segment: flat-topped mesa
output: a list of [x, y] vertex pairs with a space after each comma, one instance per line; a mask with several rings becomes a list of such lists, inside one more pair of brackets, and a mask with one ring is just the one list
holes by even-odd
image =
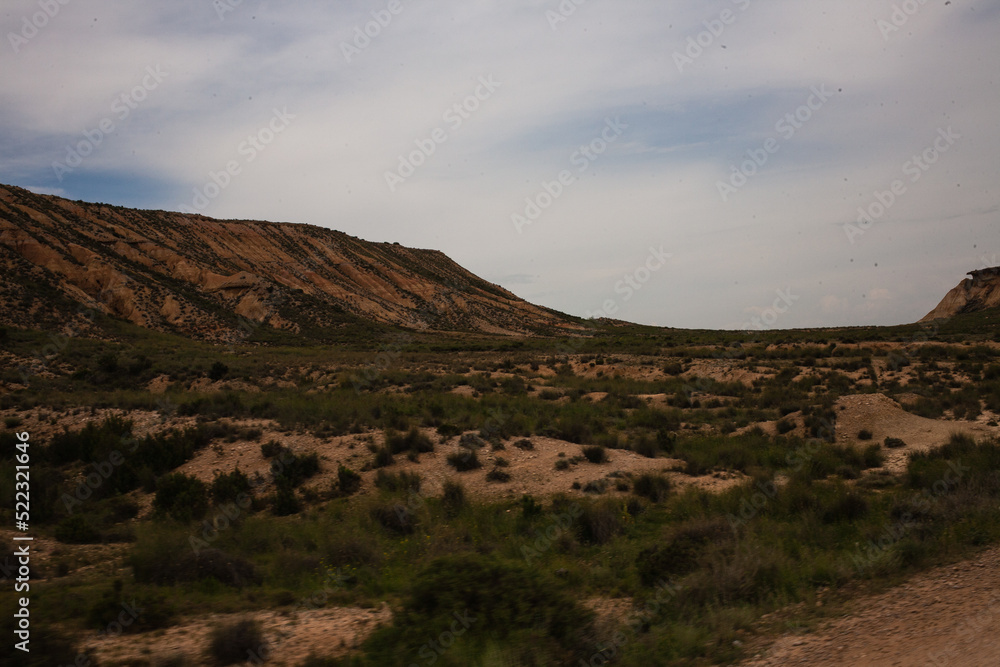
[[440, 251], [407, 248], [398, 244], [369, 242], [329, 228], [303, 224], [211, 219], [204, 216], [77, 202], [0, 184], [0, 325], [59, 330], [80, 319], [80, 312], [97, 311], [126, 319], [140, 326], [208, 340], [233, 341], [245, 335], [248, 320], [291, 331], [328, 331], [363, 321], [420, 329], [514, 335], [574, 334], [584, 328], [570, 317], [529, 303], [466, 270]]
[[926, 322], [954, 317], [959, 314], [975, 312], [991, 308], [1000, 307], [1000, 267], [989, 267], [968, 272], [971, 277], [965, 279], [947, 294], [937, 306], [919, 322]]

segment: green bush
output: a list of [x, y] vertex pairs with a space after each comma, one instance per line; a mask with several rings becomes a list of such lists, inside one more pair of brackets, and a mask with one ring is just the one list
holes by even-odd
[[340, 495], [345, 496], [349, 496], [354, 494], [360, 489], [362, 482], [361, 476], [357, 473], [341, 464], [338, 469], [338, 475], [337, 488]]
[[260, 625], [256, 620], [246, 619], [218, 627], [212, 631], [210, 639], [209, 658], [217, 665], [230, 665], [246, 662], [250, 653], [259, 656], [263, 653], [268, 653], [268, 648]]
[[446, 665], [482, 664], [490, 643], [500, 640], [517, 640], [514, 646], [520, 645], [531, 652], [517, 660], [516, 664], [573, 664], [590, 658], [594, 654], [593, 613], [586, 610], [535, 569], [475, 554], [460, 554], [437, 559], [416, 576], [412, 587], [392, 625], [375, 632], [364, 645], [366, 657], [374, 664], [390, 666], [411, 664], [414, 649], [441, 635], [443, 629], [455, 629], [455, 643], [447, 650]]
[[434, 445], [430, 438], [423, 434], [416, 426], [410, 428], [406, 434], [402, 434], [391, 430], [386, 432], [385, 437], [386, 445], [393, 454], [398, 454], [409, 451], [417, 454], [422, 453], [434, 452]]
[[157, 482], [156, 494], [154, 498], [153, 505], [155, 515], [159, 517], [169, 517], [182, 522], [189, 522], [193, 520], [202, 518], [208, 510], [208, 495], [206, 485], [196, 478], [180, 473], [172, 473], [163, 476]]
[[677, 526], [662, 543], [651, 546], [639, 553], [635, 561], [641, 582], [646, 586], [652, 586], [659, 580], [667, 580], [690, 573], [700, 566], [705, 552], [714, 545], [718, 548], [724, 549], [734, 542], [734, 536], [731, 528], [722, 518], [716, 519], [694, 519]]
[[228, 366], [224, 363], [220, 361], [215, 361], [209, 369], [208, 374], [209, 380], [218, 381], [224, 378], [228, 374], [229, 370]]
[[847, 479], [857, 479], [863, 470], [880, 467], [884, 461], [884, 456], [878, 444], [867, 445], [863, 450], [852, 445], [840, 446], [827, 443], [823, 443], [819, 448], [802, 458], [796, 468], [795, 472], [809, 479], [822, 479], [835, 474]]
[[475, 450], [466, 450], [452, 453], [447, 456], [447, 463], [460, 472], [465, 472], [483, 467]]
[[624, 528], [623, 520], [627, 512], [623, 503], [619, 500], [604, 500], [584, 505], [578, 524], [580, 540], [586, 543], [597, 544], [605, 544], [623, 532]]
[[1000, 493], [1000, 441], [990, 440], [977, 444], [973, 438], [964, 434], [953, 434], [948, 443], [939, 448], [928, 451], [911, 453], [907, 469], [907, 483], [911, 488], [931, 491], [938, 495], [955, 492], [959, 490], [967, 490], [981, 496], [996, 498]]
[[787, 419], [782, 419], [777, 421], [775, 425], [778, 435], [784, 435], [792, 431], [796, 428], [796, 424], [792, 421]]
[[464, 487], [460, 482], [450, 480], [446, 480], [443, 485], [442, 505], [447, 516], [454, 517], [458, 515], [466, 505], [466, 497]]
[[803, 414], [803, 421], [808, 435], [813, 438], [818, 438], [830, 443], [834, 443], [836, 436], [836, 412], [831, 408], [815, 406], [806, 410]]
[[291, 483], [286, 481], [276, 480], [276, 487], [271, 504], [272, 511], [275, 516], [287, 516], [295, 514], [301, 511], [302, 507], [294, 487]]
[[67, 544], [93, 544], [101, 542], [101, 534], [90, 522], [83, 514], [74, 514], [62, 520], [57, 526], [54, 533], [55, 538], [60, 542]]
[[668, 478], [661, 474], [644, 473], [635, 479], [632, 486], [633, 493], [638, 496], [646, 498], [652, 502], [659, 503], [667, 499], [671, 488], [671, 484]]
[[869, 511], [869, 503], [862, 495], [857, 492], [840, 488], [834, 500], [824, 510], [821, 518], [824, 523], [833, 523], [845, 521], [856, 521], [868, 515]]
[[160, 536], [152, 539], [141, 539], [129, 558], [136, 582], [165, 586], [185, 582], [194, 582], [209, 579], [234, 588], [240, 588], [261, 583], [261, 578], [252, 562], [215, 548], [203, 547], [192, 549], [186, 533], [178, 538]]
[[388, 530], [392, 532], [404, 535], [413, 534], [416, 518], [405, 505], [397, 503], [383, 506], [377, 506], [371, 509], [371, 517]]
[[61, 465], [77, 461], [89, 462], [105, 459], [115, 450], [122, 451], [126, 444], [130, 445], [134, 422], [116, 415], [107, 416], [101, 423], [90, 421], [79, 430], [72, 432], [67, 429], [53, 436], [46, 450], [47, 457], [55, 464]]
[[416, 493], [420, 491], [422, 479], [419, 473], [411, 473], [403, 471], [396, 473], [388, 472], [380, 468], [375, 475], [374, 483], [376, 487], [382, 490], [395, 493], [400, 492], [411, 492]]
[[222, 504], [228, 502], [235, 502], [242, 496], [247, 496], [251, 493], [252, 487], [248, 476], [237, 468], [233, 472], [222, 474], [217, 472], [211, 485], [210, 491], [213, 501], [217, 504]]
[[172, 623], [176, 613], [173, 604], [161, 594], [138, 593], [125, 593], [123, 583], [120, 579], [114, 581], [112, 587], [104, 592], [91, 606], [87, 613], [86, 622], [88, 627], [94, 630], [114, 632], [119, 631], [126, 633], [147, 631], [166, 627]]
[[596, 464], [601, 464], [609, 461], [606, 449], [605, 447], [598, 445], [585, 447], [581, 451], [583, 455], [589, 462]]
[[520, 503], [522, 511], [522, 517], [526, 519], [531, 519], [542, 514], [543, 510], [543, 506], [535, 500], [533, 496], [526, 494], [522, 496]]
[[285, 480], [292, 488], [296, 488], [309, 478], [319, 472], [320, 468], [318, 453], [314, 452], [299, 455], [293, 453], [289, 450], [285, 450], [277, 460], [272, 461], [271, 470], [276, 481]]
[[885, 457], [879, 445], [873, 444], [865, 447], [862, 453], [863, 465], [864, 469], [880, 468], [885, 462]]
[[205, 425], [181, 430], [175, 429], [137, 439], [132, 434], [132, 421], [112, 415], [99, 422], [89, 422], [80, 430], [72, 432], [65, 429], [54, 437], [45, 451], [48, 458], [57, 465], [80, 461], [90, 464], [111, 465], [113, 472], [94, 492], [95, 499], [129, 492], [139, 487], [144, 477], [164, 475], [190, 460], [196, 452], [207, 446], [213, 437], [213, 430]]
[[[30, 652], [26, 653], [17, 651], [18, 657], [14, 657], [15, 650], [11, 647], [4, 650], [8, 658], [3, 660], [3, 664], [20, 667], [49, 667], [53, 665], [65, 665], [96, 664], [90, 652], [79, 650], [73, 637], [76, 633], [65, 632], [56, 625], [48, 623], [32, 623], [30, 638]], [[17, 620], [12, 613], [0, 614], [0, 630], [6, 638], [16, 637], [14, 631], [18, 629]]]
[[464, 433], [459, 440], [459, 446], [472, 451], [476, 451], [486, 447], [488, 443], [479, 435], [472, 433]]
[[276, 457], [286, 449], [277, 441], [275, 440], [271, 440], [261, 445], [261, 452], [264, 457], [269, 459]]
[[495, 468], [486, 473], [486, 481], [505, 483], [511, 481], [511, 474], [508, 472], [499, 468]]

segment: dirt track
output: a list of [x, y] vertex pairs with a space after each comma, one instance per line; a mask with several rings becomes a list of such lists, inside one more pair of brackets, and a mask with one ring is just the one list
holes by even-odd
[[862, 667], [902, 666], [935, 667], [975, 667], [1000, 665], [1000, 548], [994, 548], [965, 563], [935, 569], [915, 577], [905, 584], [879, 595], [858, 599], [851, 604], [851, 615], [828, 622], [813, 635], [787, 635], [780, 638], [760, 657], [742, 663], [744, 667], [759, 667], [785, 665], [848, 665]]

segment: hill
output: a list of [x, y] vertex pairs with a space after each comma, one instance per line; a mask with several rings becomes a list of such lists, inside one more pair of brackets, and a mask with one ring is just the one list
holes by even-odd
[[970, 278], [965, 279], [949, 292], [935, 308], [923, 318], [919, 322], [930, 322], [936, 320], [951, 318], [957, 315], [979, 312], [1000, 306], [1000, 267], [994, 267], [969, 272]]
[[323, 334], [353, 325], [375, 323], [425, 330], [467, 331], [503, 335], [529, 335], [572, 332], [580, 328], [570, 317], [532, 304], [466, 270], [440, 251], [407, 248], [397, 244], [369, 242], [331, 229], [302, 224], [226, 220], [162, 211], [137, 210], [36, 194], [17, 187], [0, 185], [0, 257], [4, 278], [0, 286], [0, 324], [46, 330], [86, 327], [94, 312], [116, 316], [146, 328], [214, 341], [244, 340], [261, 325], [289, 332]]

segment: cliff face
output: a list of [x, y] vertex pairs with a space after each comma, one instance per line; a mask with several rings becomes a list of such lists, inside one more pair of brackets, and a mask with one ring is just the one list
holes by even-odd
[[949, 318], [958, 314], [978, 311], [988, 308], [1000, 306], [1000, 267], [995, 267], [969, 272], [971, 277], [964, 280], [947, 294], [937, 307], [919, 321], [926, 322], [938, 319]]
[[200, 216], [75, 202], [0, 184], [0, 258], [4, 275], [0, 288], [0, 320], [4, 325], [45, 329], [61, 328], [91, 309], [123, 318], [141, 326], [211, 340], [230, 340], [255, 322], [293, 331], [341, 326], [358, 318], [419, 329], [460, 330], [517, 335], [576, 331], [580, 328], [562, 314], [527, 303], [511, 293], [472, 274], [440, 252], [365, 241], [337, 231], [308, 225], [249, 221], [221, 221]]

